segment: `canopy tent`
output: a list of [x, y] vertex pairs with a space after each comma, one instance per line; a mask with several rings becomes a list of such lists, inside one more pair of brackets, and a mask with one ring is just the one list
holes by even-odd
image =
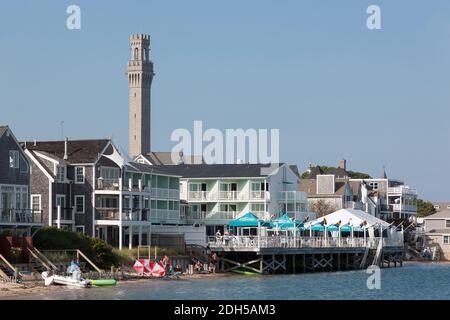
[[291, 229], [297, 227], [297, 223], [286, 214], [283, 215], [277, 219], [271, 220], [270, 222], [270, 226], [273, 228], [287, 229]]
[[347, 209], [341, 209], [325, 216], [311, 221], [305, 228], [308, 229], [310, 225], [314, 228], [318, 224], [323, 225], [324, 219], [326, 222], [328, 230], [333, 226], [333, 228], [341, 223], [340, 230], [344, 232], [349, 231], [363, 231], [363, 227], [366, 229], [372, 227], [377, 228], [388, 229], [390, 225], [386, 222], [375, 217], [361, 210]]
[[267, 226], [270, 224], [262, 220], [260, 220], [251, 212], [249, 212], [234, 220], [230, 221], [229, 226], [234, 227], [246, 228], [252, 227], [256, 228], [260, 226]]

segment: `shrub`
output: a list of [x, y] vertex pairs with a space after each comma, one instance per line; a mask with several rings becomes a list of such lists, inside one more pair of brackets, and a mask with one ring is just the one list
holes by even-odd
[[47, 227], [39, 230], [35, 235], [33, 239], [34, 246], [40, 250], [70, 250], [79, 249], [100, 268], [107, 268], [118, 263], [117, 257], [113, 252], [113, 247], [109, 245], [101, 239], [93, 238], [79, 233], [52, 227]]

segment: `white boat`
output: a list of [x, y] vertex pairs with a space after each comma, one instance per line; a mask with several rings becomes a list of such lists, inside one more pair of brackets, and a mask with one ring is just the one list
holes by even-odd
[[75, 274], [71, 276], [51, 275], [47, 272], [43, 272], [41, 275], [44, 280], [46, 286], [49, 286], [53, 284], [64, 285], [86, 288], [91, 287], [92, 285], [91, 281], [87, 280], [84, 280], [80, 278]]

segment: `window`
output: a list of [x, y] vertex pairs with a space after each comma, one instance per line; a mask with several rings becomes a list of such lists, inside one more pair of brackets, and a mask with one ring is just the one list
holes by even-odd
[[75, 167], [75, 183], [78, 184], [84, 184], [85, 182], [85, 168], [83, 167]]
[[75, 195], [74, 199], [75, 203], [75, 213], [79, 213], [84, 214], [85, 212], [85, 196], [83, 195]]
[[110, 167], [101, 167], [101, 177], [105, 180], [113, 181], [117, 181], [119, 178], [119, 170], [118, 168]]
[[446, 244], [450, 244], [450, 235], [444, 235], [443, 238], [443, 243]]
[[20, 156], [20, 162], [19, 164], [20, 168], [20, 172], [23, 173], [28, 173], [29, 169], [28, 168], [28, 164], [24, 157], [21, 154]]
[[9, 153], [9, 167], [12, 168], [19, 168], [19, 151], [15, 150], [10, 150]]
[[446, 220], [446, 228], [450, 228], [450, 220]]
[[40, 194], [38, 195], [31, 195], [31, 200], [32, 210], [35, 211], [40, 211], [41, 209], [41, 196]]
[[81, 225], [77, 225], [76, 227], [75, 225], [75, 231], [79, 233], [84, 234], [85, 232], [85, 226]]
[[378, 190], [379, 185], [378, 182], [371, 182], [370, 181], [369, 186], [373, 188], [373, 190]]
[[56, 178], [58, 182], [65, 182], [66, 180], [66, 167], [64, 166], [57, 166], [56, 169]]

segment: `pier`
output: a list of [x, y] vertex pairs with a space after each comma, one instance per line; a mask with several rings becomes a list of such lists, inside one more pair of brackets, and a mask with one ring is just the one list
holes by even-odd
[[363, 269], [371, 265], [376, 265], [380, 267], [403, 266], [403, 245], [402, 240], [395, 240], [388, 238], [340, 238], [308, 237], [278, 236], [265, 237], [257, 236], [232, 236], [228, 238], [209, 237], [208, 242], [211, 252], [215, 252], [219, 258], [219, 271], [228, 272], [235, 270], [244, 270], [261, 274], [297, 273], [352, 270]]

